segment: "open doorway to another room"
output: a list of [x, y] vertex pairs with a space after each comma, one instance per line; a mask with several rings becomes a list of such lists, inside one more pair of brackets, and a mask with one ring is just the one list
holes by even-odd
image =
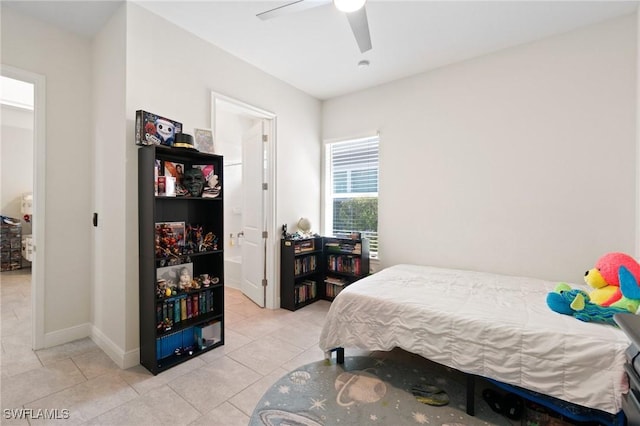
[[[31, 307], [31, 254], [32, 214], [34, 139], [34, 84], [1, 76], [0, 89], [1, 126], [0, 147], [1, 168], [0, 209], [1, 220], [0, 251], [1, 262], [0, 266], [2, 327], [2, 345], [12, 351], [10, 359], [23, 359], [28, 356], [32, 348]], [[11, 372], [19, 366], [3, 363], [3, 368]]]
[[[0, 213], [3, 217], [1, 244], [2, 268], [0, 273], [2, 313], [3, 375], [7, 368], [27, 368], [30, 358], [35, 356], [32, 351], [44, 347], [44, 182], [45, 159], [44, 144], [44, 105], [45, 81], [44, 76], [2, 65], [0, 79], [1, 136], [0, 143]], [[41, 241], [41, 252], [36, 260], [35, 241]]]
[[260, 307], [272, 307], [274, 282], [273, 277], [273, 253], [268, 242], [269, 229], [273, 227], [272, 222], [273, 191], [271, 180], [271, 161], [274, 139], [275, 115], [223, 96], [214, 94], [212, 98], [212, 119], [215, 135], [215, 152], [224, 156], [224, 178], [222, 182], [225, 206], [224, 231], [224, 258], [224, 284], [238, 289]]

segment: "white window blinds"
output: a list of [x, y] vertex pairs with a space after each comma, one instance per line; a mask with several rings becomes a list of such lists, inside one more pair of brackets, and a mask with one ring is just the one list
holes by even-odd
[[327, 144], [328, 181], [327, 186], [327, 213], [326, 218], [328, 227], [336, 236], [347, 235], [353, 232], [361, 232], [362, 236], [370, 239], [370, 249], [372, 257], [377, 257], [378, 247], [377, 224], [378, 220], [377, 206], [378, 194], [378, 154], [379, 137], [367, 138]]

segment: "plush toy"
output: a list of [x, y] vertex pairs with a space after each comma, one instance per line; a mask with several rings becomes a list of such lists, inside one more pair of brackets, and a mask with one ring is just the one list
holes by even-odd
[[640, 306], [640, 283], [637, 277], [625, 266], [620, 266], [618, 272], [620, 296], [612, 303], [606, 302], [605, 306], [625, 309], [629, 312], [633, 313], [637, 313], [638, 309]]
[[640, 305], [640, 286], [635, 276], [631, 273], [627, 267], [620, 265], [618, 269], [617, 277], [616, 281], [621, 294], [619, 299], [614, 303], [609, 306], [603, 306], [592, 301], [589, 293], [579, 289], [572, 289], [567, 283], [561, 283], [557, 285], [553, 292], [548, 294], [546, 302], [550, 309], [559, 313], [572, 316], [582, 321], [591, 322], [600, 322], [615, 325], [613, 317], [616, 313], [636, 313]]
[[584, 279], [587, 284], [595, 289], [589, 293], [591, 302], [604, 306], [615, 306], [623, 297], [620, 287], [620, 268], [625, 267], [630, 274], [634, 277], [636, 282], [640, 282], [640, 264], [630, 256], [623, 253], [615, 252], [604, 254], [596, 263], [595, 267], [589, 270], [585, 274]]
[[559, 283], [552, 292], [547, 295], [547, 305], [554, 311], [563, 314], [572, 316], [582, 321], [589, 322], [599, 322], [613, 325], [617, 325], [612, 317], [617, 313], [628, 313], [627, 309], [615, 307], [606, 307], [600, 306], [590, 301], [589, 294], [579, 289], [572, 289], [567, 283]]

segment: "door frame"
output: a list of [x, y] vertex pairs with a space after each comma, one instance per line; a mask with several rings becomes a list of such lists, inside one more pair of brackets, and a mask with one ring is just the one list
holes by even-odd
[[44, 319], [45, 303], [44, 299], [45, 293], [45, 258], [46, 254], [45, 243], [45, 187], [46, 155], [45, 88], [46, 80], [45, 76], [3, 64], [0, 67], [0, 75], [30, 83], [34, 85], [34, 102], [33, 159], [34, 163], [32, 232], [34, 244], [33, 250], [34, 254], [32, 265], [31, 288], [32, 323], [32, 349], [36, 350], [44, 348], [45, 342], [45, 323]]
[[267, 282], [265, 307], [269, 309], [278, 308], [276, 287], [277, 255], [278, 231], [275, 223], [277, 194], [276, 181], [277, 123], [277, 117], [275, 113], [256, 107], [250, 104], [211, 90], [211, 126], [216, 138], [216, 102], [223, 102], [231, 105], [243, 112], [254, 117], [270, 121], [270, 128], [267, 145], [267, 166], [266, 183], [269, 190], [266, 191], [264, 209], [266, 228], [268, 235], [265, 242], [266, 246], [266, 276]]

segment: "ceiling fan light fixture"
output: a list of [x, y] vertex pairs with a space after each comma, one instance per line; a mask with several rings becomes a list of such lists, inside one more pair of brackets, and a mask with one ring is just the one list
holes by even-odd
[[358, 62], [358, 67], [361, 68], [368, 68], [370, 64], [371, 63], [367, 60], [362, 60]]
[[367, 0], [333, 0], [335, 6], [339, 11], [347, 13], [353, 12], [358, 10], [362, 8]]

